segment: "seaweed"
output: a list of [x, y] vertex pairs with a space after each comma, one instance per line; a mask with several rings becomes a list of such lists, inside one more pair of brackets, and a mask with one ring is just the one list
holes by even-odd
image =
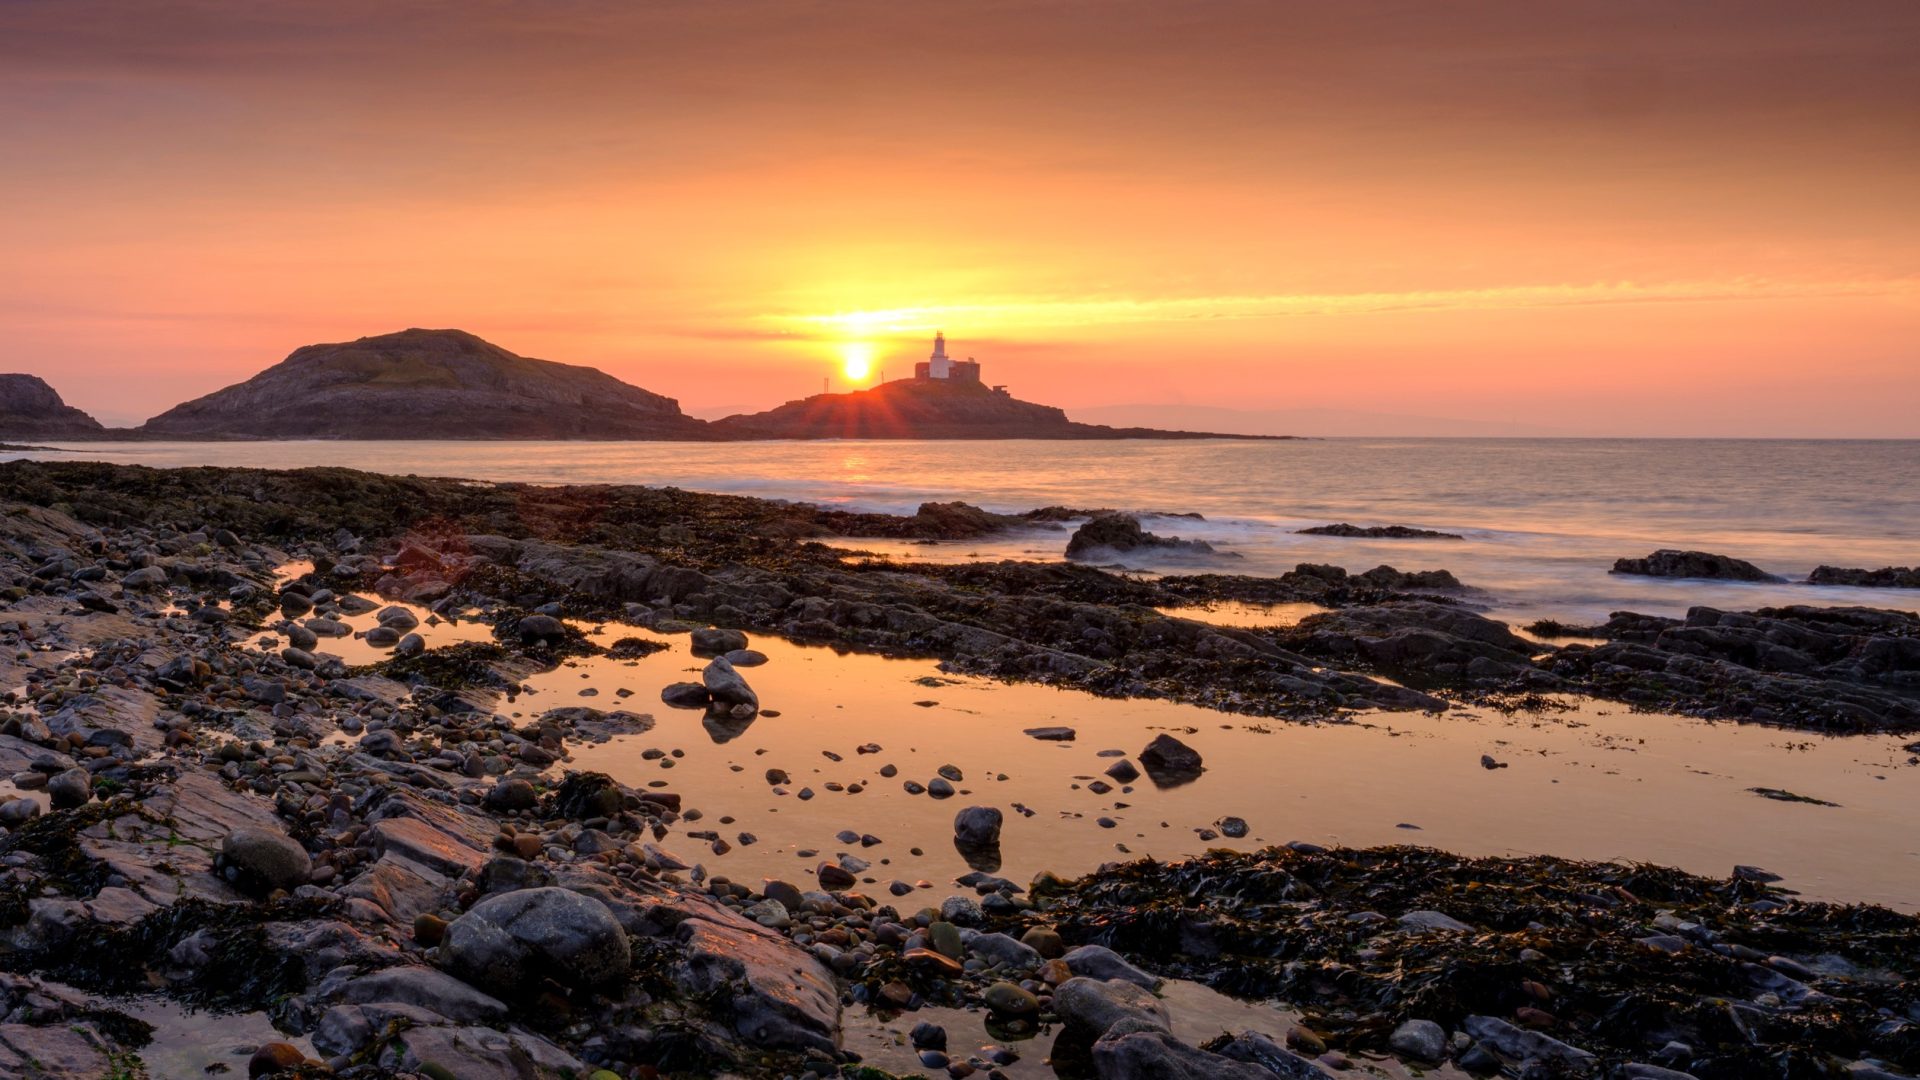
[[619, 784], [603, 772], [569, 772], [559, 786], [545, 797], [544, 816], [550, 819], [568, 819], [575, 820], [612, 816], [625, 807], [625, 796]]
[[407, 657], [396, 657], [350, 669], [350, 675], [379, 675], [409, 683], [423, 682], [443, 689], [498, 688], [505, 682], [492, 666], [511, 655], [500, 645], [488, 642], [462, 642]]
[[169, 951], [183, 940], [206, 929], [215, 939], [208, 959], [184, 979], [170, 984], [169, 997], [198, 1006], [247, 1012], [285, 999], [306, 986], [304, 958], [271, 949], [264, 924], [327, 915], [330, 905], [319, 900], [290, 900], [238, 906], [191, 899], [181, 900], [133, 924], [116, 927], [90, 923], [70, 942], [0, 955], [0, 968], [31, 972], [98, 993], [136, 993], [151, 990], [150, 971], [166, 962]]
[[[1233, 995], [1281, 1000], [1301, 1011], [1332, 1046], [1374, 1052], [1404, 1019], [1430, 1019], [1456, 1028], [1470, 1014], [1529, 1021], [1614, 1063], [1639, 1060], [1674, 1039], [1692, 1045], [1698, 1056], [1685, 1068], [1704, 1080], [1758, 1075], [1765, 1062], [1787, 1063], [1775, 1076], [1827, 1075], [1829, 1064], [1871, 1054], [1910, 1069], [1920, 1064], [1920, 1037], [1912, 1023], [1887, 1019], [1908, 1014], [1920, 992], [1911, 973], [1920, 949], [1920, 919], [1873, 906], [1808, 903], [1742, 879], [1712, 880], [1661, 867], [1545, 858], [1473, 859], [1418, 847], [1217, 852], [1183, 863], [1136, 862], [1046, 890], [1044, 914], [1070, 941], [1098, 943], [1128, 953], [1161, 974], [1196, 979]], [[1472, 927], [1470, 931], [1404, 932], [1390, 920], [1406, 912], [1437, 910]], [[1791, 965], [1805, 985], [1757, 961], [1772, 956], [1823, 958], [1813, 972]], [[1665, 926], [1686, 937], [1688, 946], [1671, 952], [1645, 943]], [[1827, 975], [1836, 963], [1862, 976]]]

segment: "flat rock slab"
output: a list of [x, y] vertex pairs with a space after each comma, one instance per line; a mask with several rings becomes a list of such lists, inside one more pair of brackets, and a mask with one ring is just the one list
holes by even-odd
[[34, 1026], [23, 1024], [0, 1024], [0, 1075], [28, 1080], [98, 1080], [111, 1074], [111, 1064], [106, 1047], [111, 1046], [87, 1026], [71, 1027], [65, 1024]]
[[397, 856], [443, 875], [457, 877], [478, 866], [485, 858], [485, 852], [469, 844], [466, 837], [438, 828], [428, 822], [414, 818], [392, 818], [373, 823], [376, 848], [388, 856]]
[[699, 910], [680, 924], [677, 935], [683, 951], [680, 965], [683, 982], [695, 995], [722, 993], [730, 995], [736, 1032], [750, 1043], [767, 1048], [835, 1050], [841, 1010], [833, 976], [810, 953], [730, 912], [708, 909]]
[[237, 902], [243, 897], [214, 873], [213, 860], [226, 836], [242, 826], [281, 830], [271, 804], [261, 796], [229, 790], [215, 775], [189, 766], [174, 780], [140, 802], [145, 813], [126, 813], [95, 824], [77, 835], [80, 851], [125, 879], [128, 886], [150, 901], [164, 905], [189, 897], [224, 903]]

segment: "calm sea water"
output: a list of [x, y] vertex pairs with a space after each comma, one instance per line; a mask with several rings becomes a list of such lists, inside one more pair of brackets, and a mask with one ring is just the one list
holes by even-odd
[[[909, 513], [922, 501], [959, 499], [1004, 512], [1050, 505], [1202, 513], [1207, 521], [1150, 521], [1155, 531], [1201, 537], [1240, 557], [1199, 564], [1235, 572], [1278, 573], [1302, 561], [1329, 562], [1360, 570], [1385, 562], [1404, 569], [1443, 567], [1484, 591], [1484, 605], [1500, 617], [1595, 620], [1617, 609], [1676, 615], [1695, 603], [1735, 608], [1788, 603], [1857, 604], [1920, 610], [1920, 592], [1668, 581], [1610, 575], [1612, 560], [1665, 547], [1697, 548], [1745, 558], [1774, 573], [1800, 580], [1817, 564], [1870, 567], [1920, 564], [1920, 441], [1330, 439], [1277, 442], [927, 442], [681, 443], [339, 442], [81, 444], [18, 456], [97, 459], [153, 465], [345, 466], [387, 472], [541, 483], [641, 483]], [[1037, 530], [983, 543], [897, 549], [916, 558], [1059, 557], [1065, 535]], [[1297, 535], [1298, 527], [1333, 522], [1412, 525], [1463, 534], [1460, 541], [1369, 541]], [[1191, 569], [1194, 565], [1144, 559], [1129, 564], [1143, 570]]]

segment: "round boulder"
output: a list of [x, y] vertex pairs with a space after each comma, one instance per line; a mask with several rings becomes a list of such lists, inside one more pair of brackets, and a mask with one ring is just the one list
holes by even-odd
[[441, 964], [451, 973], [477, 987], [500, 996], [522, 996], [545, 977], [573, 988], [591, 988], [618, 982], [626, 976], [630, 963], [630, 946], [625, 932], [608, 907], [596, 900], [560, 887], [540, 887], [499, 894], [483, 899], [447, 926], [440, 949]]
[[956, 841], [967, 847], [986, 847], [998, 845], [1004, 816], [998, 808], [973, 806], [962, 810], [955, 816], [954, 827]]
[[92, 799], [92, 776], [85, 768], [74, 767], [53, 775], [46, 785], [54, 809], [68, 809], [84, 805]]
[[223, 841], [220, 860], [221, 875], [244, 892], [259, 894], [278, 889], [291, 890], [308, 881], [312, 871], [311, 857], [300, 844], [284, 834], [261, 828], [243, 827], [232, 832]]
[[692, 631], [691, 638], [692, 648], [696, 653], [710, 655], [720, 655], [748, 648], [748, 640], [745, 634], [737, 630], [721, 628], [704, 628]]
[[524, 645], [552, 645], [564, 642], [567, 635], [567, 628], [561, 620], [550, 615], [533, 614], [521, 618], [518, 622], [516, 628], [519, 638]]

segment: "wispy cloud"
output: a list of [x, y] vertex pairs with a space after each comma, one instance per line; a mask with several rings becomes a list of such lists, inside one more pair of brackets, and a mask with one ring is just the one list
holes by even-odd
[[1422, 311], [1514, 309], [1614, 305], [1727, 302], [1857, 296], [1910, 296], [1920, 292], [1920, 278], [1807, 282], [1743, 279], [1654, 283], [1625, 281], [1582, 284], [1526, 285], [1457, 290], [1159, 298], [1109, 298], [1057, 297], [995, 300], [962, 304], [764, 316], [763, 321], [803, 337], [829, 337], [926, 332], [943, 326], [964, 324], [1000, 328], [1036, 328], [1170, 322], [1195, 322], [1362, 315]]

